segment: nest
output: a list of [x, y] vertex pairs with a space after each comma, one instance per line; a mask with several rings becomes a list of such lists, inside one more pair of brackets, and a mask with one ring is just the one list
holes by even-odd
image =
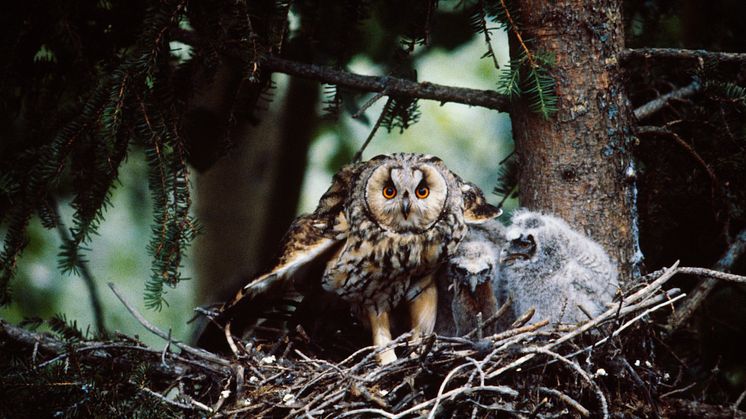
[[[137, 410], [149, 402], [176, 416], [247, 417], [490, 417], [497, 416], [538, 417], [685, 416], [736, 415], [746, 392], [731, 406], [725, 407], [678, 399], [690, 387], [659, 349], [669, 350], [665, 340], [666, 329], [655, 320], [664, 320], [677, 301], [687, 297], [677, 289], [663, 290], [663, 285], [676, 273], [693, 273], [745, 283], [746, 278], [697, 268], [680, 268], [675, 265], [642, 278], [602, 314], [580, 325], [559, 330], [548, 327], [546, 320], [532, 323], [527, 315], [506, 331], [484, 337], [479, 328], [464, 337], [445, 337], [433, 335], [414, 343], [406, 333], [391, 343], [400, 358], [384, 367], [377, 364], [375, 355], [383, 349], [372, 346], [350, 351], [342, 357], [323, 357], [302, 330], [285, 334], [272, 341], [229, 339], [233, 353], [224, 357], [170, 339], [169, 335], [148, 322], [111, 286], [130, 312], [145, 328], [169, 341], [163, 349], [149, 348], [129, 337], [107, 342], [81, 341], [65, 342], [0, 322], [0, 343], [26, 348], [28, 369], [14, 373], [18, 382], [32, 381], [38, 375], [48, 383], [51, 377], [39, 375], [47, 368], [57, 366], [53, 380], [87, 382], [86, 386], [73, 394], [76, 408], [97, 409], [115, 395], [126, 398], [117, 405]], [[34, 403], [60, 398], [52, 385], [48, 394]], [[14, 396], [24, 400], [35, 397], [20, 387]], [[682, 369], [686, 363], [669, 352]], [[17, 410], [23, 401], [13, 403]]]
[[[375, 355], [383, 349], [371, 346], [360, 349], [337, 362], [320, 359], [302, 350], [297, 338], [285, 336], [278, 342], [252, 342], [245, 346], [229, 339], [239, 366], [232, 392], [225, 392], [219, 407], [220, 414], [258, 417], [275, 416], [333, 417], [364, 416], [398, 418], [417, 416], [438, 417], [462, 416], [481, 417], [503, 414], [514, 416], [608, 416], [612, 413], [647, 415], [656, 413], [660, 387], [672, 378], [656, 367], [654, 356], [649, 349], [660, 330], [652, 322], [651, 313], [668, 308], [685, 296], [678, 289], [662, 290], [662, 285], [677, 272], [676, 266], [647, 276], [648, 285], [630, 291], [604, 313], [579, 326], [562, 330], [547, 330], [547, 320], [526, 325], [531, 315], [524, 316], [509, 329], [491, 336], [481, 336], [479, 329], [462, 338], [431, 336], [413, 344], [408, 334], [401, 335], [392, 343], [400, 357], [394, 363], [383, 366], [377, 364]], [[270, 347], [279, 355], [267, 355]]]

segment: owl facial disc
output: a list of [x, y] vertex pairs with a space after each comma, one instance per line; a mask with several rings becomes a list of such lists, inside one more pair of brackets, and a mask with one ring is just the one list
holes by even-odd
[[369, 212], [380, 226], [387, 230], [399, 233], [420, 233], [430, 228], [439, 218], [443, 210], [448, 194], [446, 181], [442, 174], [433, 166], [427, 163], [392, 160], [390, 163], [383, 164], [373, 171], [367, 181], [365, 197]]

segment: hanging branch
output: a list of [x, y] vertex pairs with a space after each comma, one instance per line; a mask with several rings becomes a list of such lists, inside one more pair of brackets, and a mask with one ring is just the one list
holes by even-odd
[[417, 82], [391, 77], [361, 75], [320, 65], [302, 63], [272, 56], [265, 56], [260, 63], [267, 70], [314, 80], [323, 83], [327, 83], [367, 92], [381, 92], [387, 89], [391, 96], [396, 96], [434, 100], [443, 103], [451, 102], [464, 104], [472, 106], [478, 106], [507, 113], [510, 109], [509, 99], [496, 91], [447, 86], [428, 82]]
[[[106, 329], [101, 301], [99, 295], [96, 282], [89, 268], [86, 260], [78, 258], [74, 258], [77, 271], [82, 279], [88, 291], [93, 314], [94, 321], [98, 334], [106, 334]], [[63, 249], [67, 247], [73, 240], [67, 228], [61, 220], [59, 214], [58, 202], [54, 201], [49, 204], [57, 220], [57, 227], [58, 233], [63, 243]]]

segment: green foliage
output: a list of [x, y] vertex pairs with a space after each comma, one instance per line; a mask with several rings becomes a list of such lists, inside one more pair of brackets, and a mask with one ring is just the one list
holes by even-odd
[[382, 112], [381, 126], [386, 128], [389, 132], [398, 128], [400, 133], [419, 120], [420, 114], [417, 100], [413, 98], [401, 97], [390, 97], [387, 101]]
[[86, 339], [87, 333], [83, 333], [78, 327], [76, 321], [68, 322], [66, 316], [63, 314], [57, 314], [47, 321], [47, 323], [53, 331], [66, 341], [71, 342], [78, 342]]
[[508, 199], [518, 197], [519, 193], [518, 185], [519, 177], [519, 169], [517, 155], [512, 153], [502, 161], [498, 173], [496, 185], [494, 188], [493, 193], [502, 197], [502, 202]]
[[743, 108], [746, 107], [746, 88], [742, 87], [735, 83], [728, 81], [709, 80], [705, 84], [705, 89], [710, 93], [716, 96], [718, 96], [731, 101], [735, 104]]
[[[557, 98], [554, 79], [551, 73], [551, 69], [554, 65], [554, 57], [550, 54], [545, 52], [531, 50], [531, 41], [522, 38], [519, 17], [519, 12], [514, 2], [506, 0], [489, 1], [479, 0], [472, 6], [471, 19], [471, 24], [475, 32], [483, 35], [487, 48], [483, 58], [490, 57], [499, 70], [497, 85], [497, 90], [513, 99], [523, 96], [528, 97], [530, 109], [548, 119], [557, 111]], [[500, 69], [491, 44], [492, 30], [505, 29], [519, 47], [518, 57], [514, 57]], [[489, 21], [497, 21], [498, 27], [489, 27]]]

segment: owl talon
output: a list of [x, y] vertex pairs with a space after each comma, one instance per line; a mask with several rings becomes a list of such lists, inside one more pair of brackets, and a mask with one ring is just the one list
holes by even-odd
[[377, 354], [376, 358], [379, 364], [379, 365], [383, 366], [392, 363], [398, 359], [393, 348], [389, 348]]

